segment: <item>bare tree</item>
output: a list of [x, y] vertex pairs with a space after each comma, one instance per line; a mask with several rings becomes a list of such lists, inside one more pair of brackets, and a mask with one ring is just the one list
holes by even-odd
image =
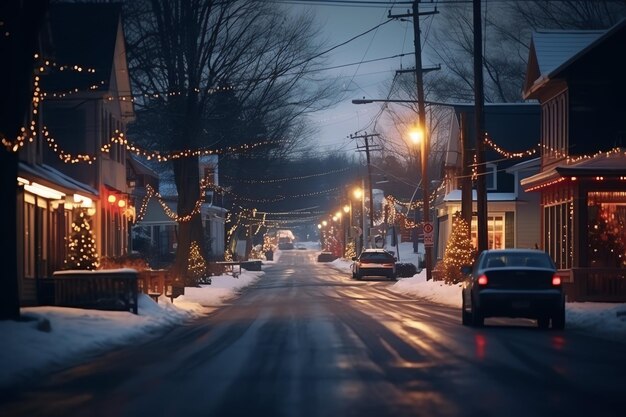
[[[485, 82], [485, 101], [490, 102], [513, 102], [522, 101], [521, 92], [525, 71], [529, 45], [532, 31], [540, 29], [605, 29], [614, 24], [626, 15], [626, 2], [622, 0], [572, 1], [538, 1], [514, 1], [493, 3], [485, 2], [484, 11], [483, 50]], [[473, 38], [472, 5], [459, 4], [441, 8], [441, 18], [432, 38], [427, 39], [432, 60], [442, 64], [443, 70], [430, 79], [434, 96], [441, 100], [473, 101]]]
[[[218, 0], [200, 1], [140, 0], [127, 3], [126, 27], [129, 44], [129, 68], [136, 93], [145, 99], [137, 101], [139, 122], [134, 130], [161, 151], [178, 152], [203, 148], [221, 148], [264, 140], [281, 139], [280, 144], [273, 147], [271, 152], [282, 153], [295, 145], [297, 136], [292, 131], [301, 115], [326, 104], [330, 96], [328, 85], [309, 78], [309, 71], [315, 67], [320, 46], [315, 43], [315, 32], [310, 15], [292, 19], [273, 3], [251, 0], [232, 1]], [[192, 213], [200, 195], [200, 178], [197, 156], [192, 154], [171, 160], [178, 197], [178, 215], [182, 216]], [[203, 243], [201, 217], [195, 213], [189, 221], [179, 222], [178, 245], [174, 269], [178, 276], [187, 276], [187, 257], [192, 241]]]

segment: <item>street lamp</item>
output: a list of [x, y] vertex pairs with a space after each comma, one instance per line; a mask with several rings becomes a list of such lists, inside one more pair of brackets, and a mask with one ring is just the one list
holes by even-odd
[[[360, 215], [361, 213], [360, 224], [361, 232], [359, 236], [358, 244], [356, 250], [357, 254], [363, 250], [364, 240], [364, 235], [366, 226], [365, 225], [365, 204], [364, 191], [362, 187], [358, 187], [353, 190], [353, 197], [361, 202], [360, 207]], [[352, 208], [352, 201], [349, 202]]]

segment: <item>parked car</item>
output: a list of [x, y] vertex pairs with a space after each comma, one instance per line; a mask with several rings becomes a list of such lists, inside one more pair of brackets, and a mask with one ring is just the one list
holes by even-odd
[[383, 249], [364, 249], [358, 257], [353, 257], [352, 272], [353, 278], [360, 279], [365, 276], [385, 276], [391, 279], [396, 279], [396, 257], [391, 253]]
[[507, 249], [482, 251], [473, 267], [464, 267], [462, 271], [467, 274], [462, 286], [462, 325], [483, 326], [485, 317], [517, 317], [536, 319], [539, 328], [548, 328], [551, 321], [552, 329], [563, 329], [565, 325], [565, 297], [561, 279], [556, 273], [556, 265], [547, 253], [539, 250]]

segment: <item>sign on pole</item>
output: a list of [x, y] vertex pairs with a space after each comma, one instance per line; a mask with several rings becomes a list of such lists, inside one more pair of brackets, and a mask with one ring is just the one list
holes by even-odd
[[425, 222], [423, 228], [423, 235], [424, 245], [427, 246], [433, 246], [434, 232], [433, 222]]

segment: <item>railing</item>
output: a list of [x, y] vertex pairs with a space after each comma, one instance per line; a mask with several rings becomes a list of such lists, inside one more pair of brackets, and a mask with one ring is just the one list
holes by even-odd
[[626, 302], [626, 269], [620, 268], [573, 268], [571, 271], [571, 282], [566, 282], [565, 285], [568, 301], [589, 302]]
[[78, 271], [56, 271], [53, 275], [55, 286], [55, 305], [65, 307], [71, 307], [104, 310], [131, 311], [136, 315], [138, 311], [137, 271], [129, 269], [122, 269], [118, 270]]
[[172, 300], [180, 295], [184, 295], [184, 285], [177, 282], [169, 271], [165, 269], [154, 270], [150, 269], [145, 269], [140, 271], [138, 277], [138, 291], [147, 294], [156, 301], [158, 302], [158, 297], [163, 294]]

